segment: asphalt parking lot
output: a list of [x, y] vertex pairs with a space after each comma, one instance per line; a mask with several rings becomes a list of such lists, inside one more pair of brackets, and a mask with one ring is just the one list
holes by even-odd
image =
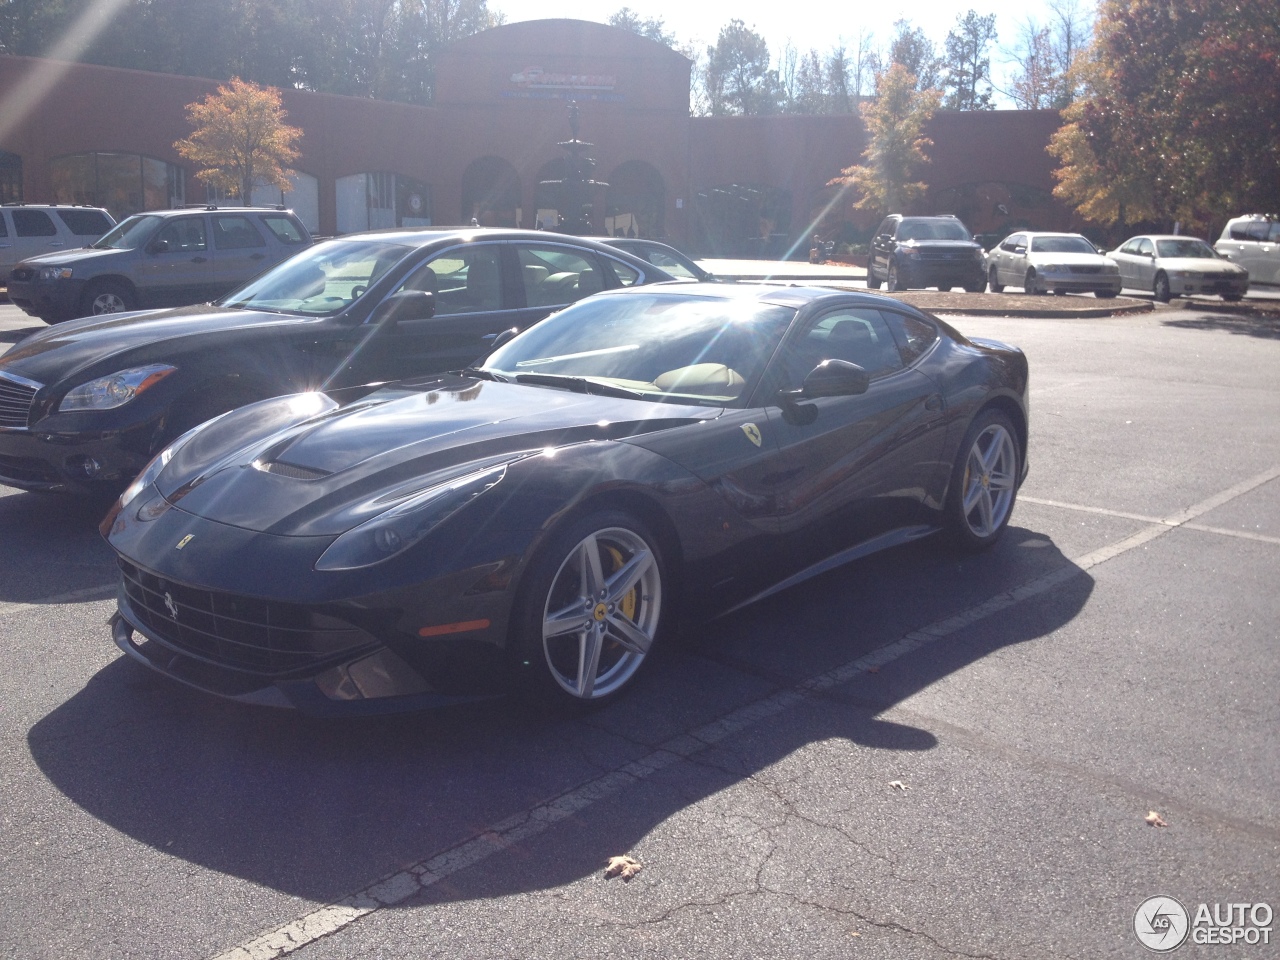
[[[1149, 956], [1133, 932], [1135, 910], [1152, 895], [1172, 896], [1188, 907], [1280, 902], [1280, 380], [1280, 321], [1205, 307], [1100, 318], [954, 317], [962, 332], [1019, 343], [1032, 361], [1030, 474], [1004, 541], [988, 555], [960, 558], [928, 540], [859, 561], [727, 617], [665, 649], [628, 699], [584, 718], [549, 717], [501, 700], [433, 714], [334, 722], [239, 707], [193, 694], [124, 661], [108, 637], [113, 567], [89, 506], [0, 488], [0, 829], [1, 956], [23, 957], [344, 958], [352, 957], [1063, 958]], [[1275, 945], [1199, 945], [1188, 940], [1176, 957], [1272, 957]], [[0, 306], [0, 353], [34, 325], [10, 306]], [[630, 882], [603, 878], [606, 859], [627, 853], [644, 866]]]

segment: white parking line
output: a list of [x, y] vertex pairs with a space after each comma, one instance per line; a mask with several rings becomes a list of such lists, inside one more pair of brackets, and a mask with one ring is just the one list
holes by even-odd
[[355, 923], [360, 918], [413, 897], [448, 876], [472, 866], [651, 775], [818, 694], [844, 684], [871, 668], [878, 668], [1034, 596], [1038, 596], [1075, 578], [1089, 569], [1187, 524], [1190, 520], [1280, 476], [1280, 465], [1163, 520], [1156, 520], [1134, 534], [1077, 558], [1072, 564], [993, 597], [961, 613], [916, 630], [864, 656], [736, 710], [707, 725], [663, 743], [647, 755], [565, 793], [552, 800], [497, 823], [476, 836], [380, 881], [339, 901], [320, 908], [219, 955], [213, 960], [274, 960]]

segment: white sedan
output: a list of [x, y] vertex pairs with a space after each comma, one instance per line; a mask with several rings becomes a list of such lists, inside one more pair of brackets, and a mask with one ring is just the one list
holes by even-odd
[[991, 292], [1000, 293], [1007, 286], [1021, 286], [1027, 293], [1038, 294], [1050, 291], [1060, 296], [1069, 292], [1093, 292], [1097, 297], [1114, 298], [1121, 290], [1121, 278], [1117, 265], [1101, 254], [1086, 237], [1077, 234], [1024, 231], [1011, 235], [989, 252], [987, 260], [988, 282]]
[[1152, 292], [1159, 302], [1168, 302], [1171, 298], [1192, 294], [1220, 294], [1224, 300], [1239, 301], [1249, 288], [1249, 275], [1246, 269], [1225, 259], [1204, 241], [1198, 238], [1174, 235], [1146, 235], [1131, 238], [1107, 255], [1119, 267], [1125, 288]]

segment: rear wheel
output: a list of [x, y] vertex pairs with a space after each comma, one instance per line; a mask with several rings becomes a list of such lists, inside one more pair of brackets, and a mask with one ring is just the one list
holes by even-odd
[[996, 267], [992, 266], [989, 270], [988, 275], [988, 287], [992, 293], [1002, 293], [1005, 289], [1003, 284], [999, 283]]
[[622, 511], [606, 510], [583, 516], [556, 532], [531, 565], [512, 625], [519, 632], [513, 639], [525, 692], [542, 702], [567, 706], [593, 706], [614, 698], [629, 686], [648, 658], [664, 624], [665, 563], [657, 540], [638, 519]]
[[129, 311], [137, 308], [137, 298], [133, 290], [120, 281], [108, 280], [96, 280], [88, 284], [82, 298], [82, 306], [83, 316], [99, 315]]
[[954, 465], [946, 508], [948, 525], [954, 540], [966, 550], [986, 549], [997, 541], [1008, 523], [1014, 506], [1021, 459], [1016, 432], [1009, 417], [999, 410], [989, 409], [979, 414], [967, 432]]

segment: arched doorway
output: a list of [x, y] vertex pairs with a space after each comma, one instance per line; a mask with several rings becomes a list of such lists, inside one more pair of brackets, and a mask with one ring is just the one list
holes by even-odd
[[482, 226], [505, 227], [520, 227], [522, 219], [520, 178], [513, 165], [502, 157], [486, 156], [472, 161], [462, 175], [462, 223], [468, 223], [474, 219]]
[[619, 165], [609, 177], [604, 228], [607, 235], [649, 238], [660, 238], [664, 237], [665, 185], [662, 177], [656, 168], [644, 161], [632, 160]]

